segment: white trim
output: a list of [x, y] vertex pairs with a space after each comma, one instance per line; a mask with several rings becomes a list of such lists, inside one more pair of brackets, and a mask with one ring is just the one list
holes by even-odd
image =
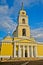
[[36, 56], [39, 58], [43, 58], [43, 56]]
[[14, 43], [14, 57], [18, 57], [16, 55], [16, 43]]
[[12, 56], [0, 56], [0, 58], [10, 58]]

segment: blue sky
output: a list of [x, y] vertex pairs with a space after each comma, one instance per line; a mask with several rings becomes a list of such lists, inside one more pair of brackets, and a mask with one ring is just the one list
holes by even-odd
[[28, 17], [29, 21], [28, 21], [30, 26], [31, 32], [31, 36], [34, 37], [37, 42], [43, 42], [43, 0], [0, 0], [0, 40], [4, 38], [3, 37], [7, 36], [9, 31], [11, 36], [13, 32], [16, 28], [17, 24], [18, 23], [17, 18], [19, 14], [18, 14], [21, 8], [22, 4], [23, 1], [24, 5], [24, 9], [26, 10]]

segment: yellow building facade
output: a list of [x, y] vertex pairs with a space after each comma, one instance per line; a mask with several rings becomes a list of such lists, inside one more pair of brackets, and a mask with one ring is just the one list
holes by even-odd
[[9, 57], [15, 58], [16, 57], [23, 57], [21, 58], [26, 57], [33, 57], [31, 58], [36, 57], [43, 57], [43, 44], [41, 42], [40, 44], [35, 41], [34, 38], [30, 37], [30, 26], [28, 24], [28, 14], [27, 16], [25, 9], [24, 11], [23, 6], [22, 4], [22, 8], [19, 13], [18, 21], [18, 25], [16, 29], [13, 33], [13, 37], [9, 36], [7, 36], [2, 40], [2, 44], [0, 48], [0, 57], [8, 58]]

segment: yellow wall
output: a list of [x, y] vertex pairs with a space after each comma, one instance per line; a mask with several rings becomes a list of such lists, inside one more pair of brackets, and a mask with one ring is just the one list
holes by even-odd
[[13, 41], [11, 40], [13, 39], [9, 36], [8, 36], [4, 38], [2, 42], [1, 51], [1, 56], [12, 56], [13, 48], [13, 44], [9, 42]]
[[24, 25], [25, 26], [21, 25], [23, 26], [18, 26], [18, 37], [22, 37], [22, 29], [26, 29], [26, 37], [29, 37], [30, 39], [30, 28], [29, 27]]
[[37, 47], [37, 55], [39, 56], [43, 56], [43, 44], [38, 44]]
[[13, 48], [13, 47], [12, 43], [3, 43], [1, 49], [1, 55], [4, 56], [12, 56]]

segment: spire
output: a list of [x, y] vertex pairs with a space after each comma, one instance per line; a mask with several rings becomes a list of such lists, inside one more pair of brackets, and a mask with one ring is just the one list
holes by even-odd
[[24, 6], [22, 1], [22, 10], [24, 10]]

